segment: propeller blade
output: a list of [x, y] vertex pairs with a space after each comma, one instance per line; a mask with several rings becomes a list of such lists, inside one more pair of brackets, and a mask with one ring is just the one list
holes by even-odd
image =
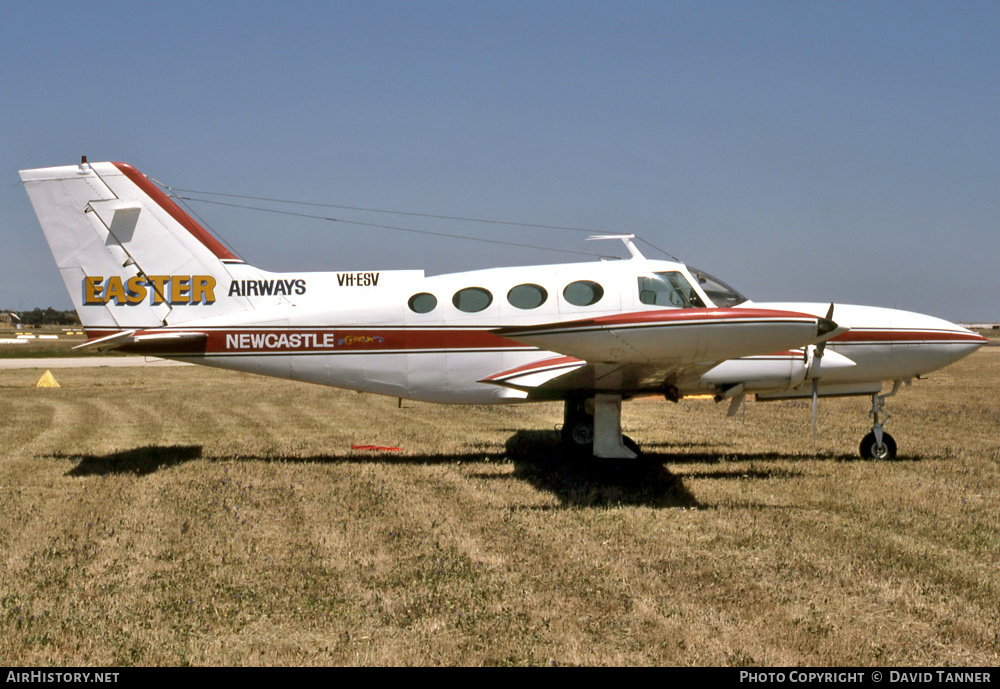
[[[821, 318], [818, 325], [818, 333], [821, 335], [831, 332], [839, 326], [832, 320], [834, 309], [834, 305], [831, 301], [831, 303], [825, 317]], [[817, 345], [815, 353], [816, 357], [822, 358], [827, 341], [825, 340]]]

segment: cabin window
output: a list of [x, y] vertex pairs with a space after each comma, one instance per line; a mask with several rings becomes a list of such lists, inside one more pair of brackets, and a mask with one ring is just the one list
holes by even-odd
[[674, 271], [669, 272], [660, 272], [650, 275], [638, 276], [638, 285], [640, 302], [644, 304], [666, 307], [681, 308], [704, 308], [704, 303], [681, 273]]
[[452, 300], [454, 305], [458, 310], [469, 313], [473, 313], [481, 311], [487, 308], [492, 302], [493, 296], [488, 290], [478, 287], [469, 287], [456, 292]]
[[408, 304], [409, 308], [416, 313], [423, 314], [433, 311], [437, 305], [437, 299], [433, 294], [427, 293], [419, 293], [414, 295], [409, 299]]
[[507, 297], [509, 303], [517, 308], [526, 310], [536, 308], [542, 305], [547, 299], [547, 291], [542, 287], [536, 284], [522, 284], [516, 286], [509, 291]]
[[563, 291], [563, 295], [568, 303], [578, 306], [590, 306], [600, 301], [604, 294], [604, 290], [601, 285], [595, 282], [587, 280], [581, 280], [569, 284]]

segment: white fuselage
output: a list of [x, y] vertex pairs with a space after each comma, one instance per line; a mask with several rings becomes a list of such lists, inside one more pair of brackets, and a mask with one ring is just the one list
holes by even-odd
[[[501, 328], [563, 322], [676, 307], [641, 302], [639, 276], [668, 271], [681, 273], [706, 307], [714, 306], [683, 264], [666, 261], [619, 261], [491, 269], [427, 277], [420, 271], [361, 271], [330, 273], [268, 274], [257, 271], [242, 279], [234, 266], [234, 285], [219, 285], [219, 299], [231, 292], [257, 299], [276, 279], [303, 286], [299, 294], [267, 295], [274, 305], [245, 312], [183, 323], [183, 329], [209, 333], [206, 352], [178, 357], [220, 367], [412, 399], [446, 403], [507, 403], [531, 399], [530, 391], [482, 381], [493, 376], [560, 358], [556, 353], [511, 340], [491, 332]], [[680, 394], [717, 394], [740, 383], [745, 393], [793, 392], [810, 378], [820, 378], [820, 394], [868, 393], [879, 389], [883, 381], [913, 378], [954, 362], [982, 345], [982, 339], [963, 328], [938, 318], [898, 310], [837, 304], [832, 319], [849, 330], [831, 339], [819, 364], [811, 362], [808, 349], [783, 350], [727, 360], [708, 370], [694, 366], [688, 376], [674, 374], [669, 382], [658, 378], [655, 366], [646, 366], [626, 394], [659, 394], [667, 382]], [[736, 308], [776, 309], [823, 315], [829, 304], [745, 302]], [[603, 292], [595, 302], [587, 305], [586, 289]]]

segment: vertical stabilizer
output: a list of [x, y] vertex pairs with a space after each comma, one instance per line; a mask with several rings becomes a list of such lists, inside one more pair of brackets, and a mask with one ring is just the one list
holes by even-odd
[[258, 272], [239, 259], [135, 168], [123, 163], [84, 163], [77, 165], [20, 171], [21, 177], [75, 307], [85, 328], [99, 330], [152, 327], [170, 325], [254, 308], [248, 299], [222, 297], [236, 270], [241, 277]]

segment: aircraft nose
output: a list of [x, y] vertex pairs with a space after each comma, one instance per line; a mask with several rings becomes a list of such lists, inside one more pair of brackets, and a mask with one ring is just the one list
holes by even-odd
[[893, 315], [894, 337], [893, 354], [897, 357], [908, 357], [920, 362], [921, 372], [932, 371], [955, 362], [973, 353], [989, 341], [985, 338], [964, 327], [946, 320], [926, 315], [895, 311]]
[[838, 345], [838, 351], [858, 363], [857, 369], [852, 369], [852, 375], [888, 380], [905, 379], [930, 373], [972, 354], [987, 342], [985, 338], [959, 325], [934, 316], [889, 308], [837, 304], [836, 314], [840, 323], [848, 325], [845, 333], [827, 334], [828, 342]]
[[[924, 322], [913, 325], [921, 326], [928, 331], [936, 331], [940, 332], [943, 338], [955, 342], [960, 342], [964, 344], [972, 344], [978, 347], [988, 343], [988, 339], [961, 325], [942, 319], [929, 316], [922, 316]], [[903, 313], [911, 319], [913, 319], [913, 315]]]

